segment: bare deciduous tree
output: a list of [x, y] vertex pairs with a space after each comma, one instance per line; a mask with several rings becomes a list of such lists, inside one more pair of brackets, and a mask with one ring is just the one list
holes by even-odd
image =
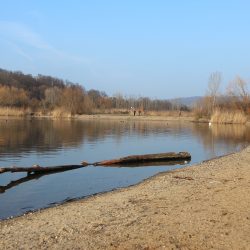
[[246, 110], [250, 104], [250, 98], [247, 86], [247, 82], [239, 76], [235, 76], [237, 77], [231, 82], [230, 83], [227, 89], [227, 92], [230, 97], [231, 97], [233, 102], [234, 102], [234, 106], [237, 108], [243, 109], [245, 112]]
[[218, 72], [214, 72], [210, 75], [208, 83], [207, 96], [208, 98], [209, 96], [210, 101], [209, 103], [211, 112], [213, 112], [216, 106], [217, 99], [219, 94], [219, 90], [222, 78], [222, 77], [221, 73], [217, 71]]
[[45, 90], [45, 103], [50, 106], [54, 107], [58, 105], [60, 101], [61, 96], [61, 92], [63, 92], [57, 87], [51, 87], [53, 88], [49, 88]]

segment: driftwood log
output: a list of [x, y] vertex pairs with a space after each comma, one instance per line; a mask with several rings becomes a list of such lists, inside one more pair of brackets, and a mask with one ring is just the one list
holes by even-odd
[[35, 165], [31, 167], [17, 167], [13, 166], [13, 167], [0, 168], [0, 174], [8, 172], [14, 173], [17, 172], [26, 172], [29, 174], [38, 174], [52, 172], [59, 172], [64, 171], [71, 170], [83, 167], [89, 165], [88, 163], [84, 162], [83, 161], [81, 165], [68, 165], [56, 166], [46, 167], [42, 167], [38, 165]]
[[178, 161], [183, 163], [183, 161], [188, 161], [191, 159], [191, 155], [187, 152], [181, 152], [177, 153], [171, 152], [166, 153], [154, 154], [138, 155], [134, 155], [121, 158], [117, 159], [109, 160], [102, 161], [91, 164], [84, 161], [79, 165], [67, 165], [47, 167], [42, 167], [38, 165], [34, 165], [31, 167], [15, 167], [17, 166], [10, 167], [0, 168], [0, 174], [8, 172], [14, 173], [17, 172], [25, 172], [29, 174], [42, 174], [46, 173], [59, 172], [76, 169], [84, 167], [89, 165], [100, 166], [120, 166], [132, 164], [136, 164], [136, 166], [148, 165], [151, 163], [158, 163], [162, 165], [166, 164], [168, 166], [170, 162], [174, 163], [179, 164]]
[[92, 165], [97, 166], [106, 166], [127, 164], [138, 163], [160, 162], [167, 161], [174, 161], [185, 160], [189, 161], [191, 159], [191, 155], [187, 152], [181, 152], [177, 153], [171, 152], [167, 152], [169, 153], [152, 154], [140, 155], [134, 155], [121, 158], [118, 159], [108, 160], [97, 162]]
[[181, 160], [171, 161], [165, 160], [163, 161], [148, 161], [150, 162], [144, 161], [146, 162], [126, 163], [127, 164], [121, 163], [119, 165], [119, 163], [111, 165], [96, 165], [94, 166], [106, 167], [123, 168], [121, 167], [132, 168], [149, 167], [155, 166], [153, 167], [162, 166], [168, 166], [181, 165], [185, 165], [191, 161], [189, 160]]

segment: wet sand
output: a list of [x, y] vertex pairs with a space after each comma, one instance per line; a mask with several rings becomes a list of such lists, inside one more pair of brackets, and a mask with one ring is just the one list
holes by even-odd
[[135, 186], [91, 197], [87, 199], [69, 203], [16, 218], [0, 222], [0, 249], [212, 249], [249, 249], [250, 243], [250, 146], [240, 152], [209, 161], [190, 167], [160, 174], [145, 181]]

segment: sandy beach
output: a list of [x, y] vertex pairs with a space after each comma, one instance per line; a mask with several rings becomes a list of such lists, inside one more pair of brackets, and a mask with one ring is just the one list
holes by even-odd
[[137, 185], [107, 193], [98, 195], [82, 200], [47, 209], [23, 216], [0, 222], [0, 249], [213, 249], [249, 249], [250, 241], [250, 146], [241, 152], [204, 162], [197, 165], [169, 172], [159, 174]]

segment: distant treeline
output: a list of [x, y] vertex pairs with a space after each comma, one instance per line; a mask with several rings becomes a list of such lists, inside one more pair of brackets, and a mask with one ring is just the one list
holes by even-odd
[[185, 110], [188, 110], [187, 106], [176, 103], [174, 104], [167, 100], [151, 99], [147, 97], [125, 97], [121, 94], [117, 94], [111, 97], [104, 92], [93, 89], [87, 91], [83, 86], [69, 81], [65, 81], [54, 77], [41, 75], [34, 76], [17, 71], [14, 72], [0, 69], [0, 107], [19, 108], [28, 108], [32, 111], [40, 111], [47, 112], [59, 108], [71, 114], [78, 114], [91, 113], [98, 110], [100, 111], [116, 109], [117, 110], [123, 110], [123, 112], [129, 112], [131, 107], [145, 111]]

